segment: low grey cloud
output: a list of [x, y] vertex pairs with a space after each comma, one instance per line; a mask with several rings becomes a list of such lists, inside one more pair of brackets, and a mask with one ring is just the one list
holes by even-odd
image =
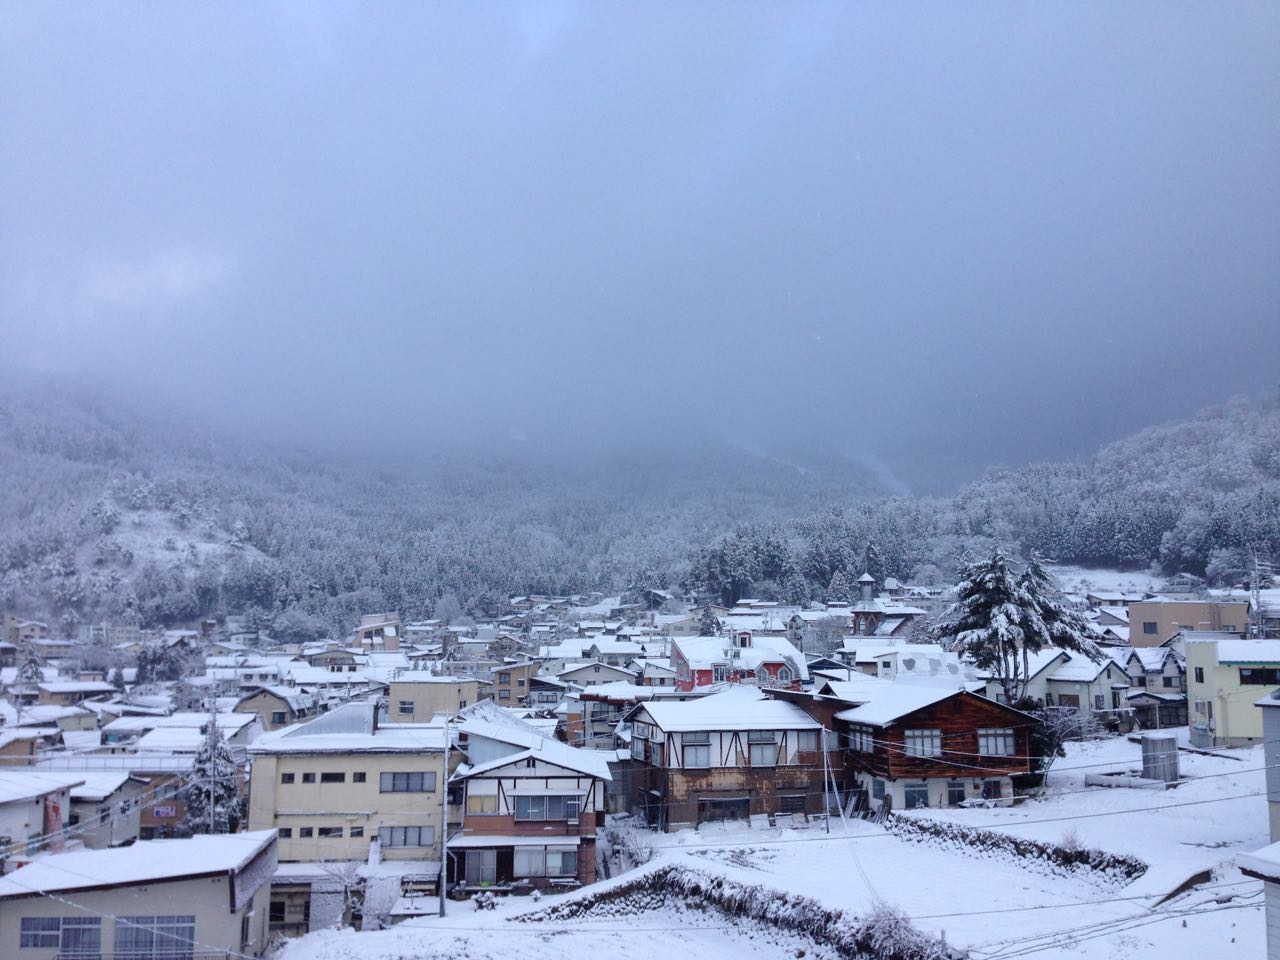
[[1280, 292], [1280, 8], [1267, 4], [852, 5], [812, 3], [403, 5], [247, 4], [204, 6], [7, 5], [0, 21], [0, 330], [9, 360], [124, 385], [155, 405], [186, 404], [229, 425], [361, 450], [403, 450], [460, 440], [488, 445], [645, 445], [717, 434], [782, 452], [823, 447], [866, 456], [919, 488], [952, 483], [994, 462], [1077, 455], [1140, 426], [1275, 383]]

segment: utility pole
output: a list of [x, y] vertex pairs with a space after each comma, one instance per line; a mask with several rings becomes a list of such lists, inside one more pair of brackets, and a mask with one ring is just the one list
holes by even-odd
[[441, 830], [441, 863], [439, 879], [439, 915], [442, 919], [446, 914], [446, 903], [448, 860], [448, 843], [449, 767], [451, 743], [451, 720], [446, 720], [445, 727], [444, 762], [443, 779]]

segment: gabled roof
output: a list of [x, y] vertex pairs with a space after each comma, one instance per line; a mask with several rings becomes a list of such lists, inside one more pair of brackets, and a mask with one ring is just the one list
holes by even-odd
[[970, 697], [996, 710], [1016, 715], [1031, 723], [1037, 722], [1033, 717], [1011, 707], [967, 691], [920, 685], [907, 686], [890, 682], [869, 692], [868, 700], [861, 705], [836, 713], [836, 718], [847, 722], [875, 726], [887, 726], [906, 716], [954, 697]]
[[645, 702], [641, 708], [663, 732], [768, 729], [818, 729], [821, 725], [793, 703], [766, 697], [760, 690], [748, 686], [734, 685], [723, 691], [694, 700], [682, 701], [653, 700]]
[[85, 783], [86, 773], [45, 772], [26, 768], [22, 769], [0, 770], [0, 803], [7, 803], [35, 799], [60, 790], [70, 788]]

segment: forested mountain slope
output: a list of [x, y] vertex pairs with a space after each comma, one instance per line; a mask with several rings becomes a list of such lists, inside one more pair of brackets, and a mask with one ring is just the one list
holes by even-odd
[[1280, 552], [1280, 396], [1238, 399], [1186, 421], [1154, 427], [1102, 449], [1092, 461], [996, 470], [950, 497], [887, 497], [869, 471], [847, 462], [793, 464], [722, 443], [702, 442], [620, 456], [558, 456], [505, 450], [484, 455], [392, 451], [373, 464], [228, 438], [205, 429], [148, 418], [65, 385], [0, 395], [0, 606], [57, 619], [64, 626], [134, 612], [145, 624], [182, 623], [212, 611], [256, 609], [284, 636], [345, 628], [360, 611], [397, 607], [409, 616], [425, 616], [446, 595], [479, 610], [510, 593], [606, 590], [677, 583], [720, 591], [730, 600], [746, 591], [793, 600], [826, 596], [833, 576], [856, 577], [866, 565], [878, 575], [945, 577], [961, 552], [997, 540], [1065, 562], [1135, 568], [1160, 564], [1231, 579], [1255, 550], [1274, 559]]
[[1153, 427], [1105, 447], [1088, 463], [1042, 463], [1015, 470], [996, 469], [950, 498], [889, 498], [822, 512], [779, 525], [745, 525], [700, 553], [688, 578], [689, 584], [720, 591], [729, 599], [744, 591], [759, 592], [760, 582], [785, 584], [782, 593], [792, 599], [821, 595], [838, 570], [855, 577], [868, 564], [877, 576], [947, 575], [963, 549], [982, 549], [994, 540], [1062, 562], [1137, 570], [1157, 563], [1166, 573], [1185, 569], [1219, 582], [1236, 582], [1250, 566], [1255, 552], [1262, 560], [1280, 560], [1280, 392], [1257, 398], [1241, 398], [1204, 410], [1192, 419]]
[[444, 594], [481, 606], [514, 592], [612, 590], [633, 583], [667, 584], [680, 574], [692, 549], [742, 522], [779, 518], [880, 494], [884, 490], [866, 469], [840, 460], [796, 466], [724, 443], [705, 442], [625, 455], [552, 455], [517, 447], [484, 455], [391, 450], [374, 462], [294, 451], [139, 415], [121, 405], [64, 384], [0, 394], [0, 606], [58, 619], [64, 627], [135, 611], [145, 624], [187, 621], [213, 610], [256, 608], [274, 619], [277, 632], [305, 633], [343, 626], [361, 611], [396, 607], [409, 616], [425, 616]]

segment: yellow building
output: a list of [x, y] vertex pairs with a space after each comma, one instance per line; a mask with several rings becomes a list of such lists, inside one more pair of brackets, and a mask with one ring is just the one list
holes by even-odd
[[1263, 716], [1256, 702], [1270, 691], [1280, 687], [1280, 640], [1250, 640], [1224, 636], [1196, 640], [1193, 635], [1186, 642], [1188, 716], [1192, 744], [1199, 747], [1240, 746], [1260, 741], [1263, 736]]
[[82, 957], [260, 957], [267, 948], [267, 912], [271, 875], [275, 868], [275, 841], [269, 832], [144, 842], [106, 850], [85, 850], [43, 857], [0, 879], [0, 956], [36, 960]]
[[422, 872], [434, 876], [439, 872], [441, 832], [447, 778], [444, 728], [418, 724], [378, 724], [374, 703], [350, 703], [305, 723], [265, 734], [248, 747], [252, 760], [249, 830], [276, 829], [281, 861], [366, 861], [373, 842], [379, 843], [382, 860], [424, 860]]
[[438, 714], [455, 714], [464, 707], [489, 698], [492, 686], [490, 682], [469, 677], [440, 676], [424, 671], [402, 672], [391, 679], [388, 697], [388, 720], [399, 723], [428, 723]]

